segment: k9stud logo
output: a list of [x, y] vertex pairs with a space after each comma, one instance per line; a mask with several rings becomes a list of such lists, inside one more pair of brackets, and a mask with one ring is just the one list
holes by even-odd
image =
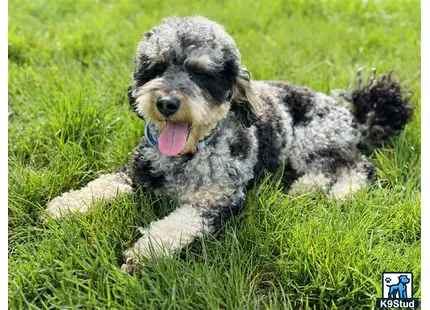
[[418, 308], [419, 304], [418, 299], [413, 299], [413, 274], [410, 272], [386, 272], [382, 274], [382, 286], [383, 298], [378, 298], [376, 301], [376, 308]]

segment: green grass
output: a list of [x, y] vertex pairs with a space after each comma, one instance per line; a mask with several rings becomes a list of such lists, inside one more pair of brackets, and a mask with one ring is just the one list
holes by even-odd
[[[146, 1], [49, 1], [9, 2], [9, 305], [13, 309], [283, 309], [371, 309], [381, 294], [380, 278], [383, 271], [413, 271], [415, 295], [420, 297], [420, 1], [288, 1], [252, 2], [236, 0], [228, 1]], [[377, 167], [378, 181], [368, 191], [364, 190], [345, 202], [335, 202], [318, 193], [300, 196], [290, 196], [281, 191], [274, 182], [266, 182], [249, 194], [247, 211], [230, 221], [217, 237], [210, 236], [187, 249], [185, 257], [157, 261], [146, 265], [141, 276], [131, 277], [121, 273], [122, 253], [137, 238], [136, 227], [145, 225], [168, 212], [168, 205], [148, 199], [122, 198], [85, 216], [79, 215], [66, 222], [50, 222], [50, 228], [39, 225], [36, 218], [48, 201], [64, 191], [82, 186], [102, 172], [111, 171], [126, 163], [143, 132], [143, 123], [128, 108], [126, 91], [133, 68], [135, 48], [143, 32], [160, 21], [163, 16], [201, 14], [224, 25], [238, 43], [245, 64], [255, 79], [284, 79], [324, 92], [354, 84], [356, 69], [377, 67], [381, 72], [395, 68], [396, 76], [413, 91], [412, 103], [417, 106], [414, 120], [392, 145], [372, 153], [371, 158]]]

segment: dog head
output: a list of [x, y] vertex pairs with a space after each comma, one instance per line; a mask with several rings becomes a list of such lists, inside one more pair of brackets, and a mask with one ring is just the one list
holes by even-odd
[[246, 68], [241, 65], [239, 52], [233, 40], [220, 25], [199, 16], [185, 18], [169, 17], [160, 24], [144, 34], [142, 41], [138, 45], [133, 80], [128, 92], [131, 105], [140, 117], [154, 124], [159, 134], [159, 150], [170, 157], [190, 152], [195, 152], [198, 142], [210, 134], [220, 121], [224, 119], [231, 110], [245, 126], [249, 127], [257, 120], [261, 105], [257, 97], [253, 94], [250, 84], [250, 76]]
[[399, 277], [399, 283], [406, 284], [410, 282], [410, 281], [406, 275], [402, 275], [400, 276]]

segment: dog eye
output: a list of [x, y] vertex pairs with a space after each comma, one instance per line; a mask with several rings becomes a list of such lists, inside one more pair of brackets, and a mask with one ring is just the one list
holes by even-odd
[[149, 79], [153, 79], [159, 77], [164, 73], [166, 69], [166, 65], [164, 64], [158, 64], [154, 66], [153, 66], [148, 69], [148, 77]]
[[193, 69], [187, 71], [191, 74], [191, 76], [198, 78], [202, 78], [206, 80], [213, 80], [217, 77], [212, 73], [214, 72], [209, 72], [202, 69], [191, 68]]
[[201, 67], [199, 67], [192, 63], [186, 61], [184, 64], [185, 71], [186, 70], [190, 75], [194, 76], [206, 76], [211, 77], [212, 73], [208, 71]]
[[150, 81], [151, 80], [156, 78], [162, 76], [165, 71], [167, 67], [166, 64], [154, 64], [147, 67], [143, 70], [135, 74], [135, 78], [138, 82], [138, 86], [140, 86]]

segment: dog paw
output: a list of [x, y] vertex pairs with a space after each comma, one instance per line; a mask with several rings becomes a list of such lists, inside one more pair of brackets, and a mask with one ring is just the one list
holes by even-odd
[[[74, 192], [70, 192], [64, 193], [62, 195], [55, 198], [47, 205], [46, 210], [47, 215], [51, 216], [52, 218], [57, 220], [63, 218], [68, 214], [78, 211], [82, 213], [88, 211], [88, 203], [84, 203], [90, 199], [84, 199]], [[46, 223], [46, 216], [42, 215], [41, 218]]]
[[130, 275], [137, 274], [140, 272], [140, 266], [139, 261], [135, 252], [133, 248], [128, 248], [124, 253], [124, 259], [125, 263], [121, 265], [121, 271]]
[[333, 190], [330, 190], [328, 197], [334, 200], [335, 201], [339, 201], [339, 202], [347, 200], [351, 198], [353, 193], [353, 191], [351, 190], [335, 189], [331, 189]]
[[70, 209], [69, 208], [66, 203], [65, 205], [60, 197], [56, 197], [47, 205], [46, 209], [46, 213], [55, 219], [59, 219], [62, 217], [66, 210]]
[[46, 207], [45, 212], [39, 215], [38, 220], [42, 225], [47, 225], [49, 217], [55, 220], [59, 220], [65, 217], [67, 213], [68, 213], [79, 208], [79, 205], [72, 201], [63, 199], [63, 196], [58, 196], [48, 203]]
[[309, 173], [304, 175], [295, 181], [291, 186], [289, 193], [294, 195], [310, 193], [317, 190], [327, 191], [329, 183], [330, 183], [330, 179], [326, 177], [323, 173]]

